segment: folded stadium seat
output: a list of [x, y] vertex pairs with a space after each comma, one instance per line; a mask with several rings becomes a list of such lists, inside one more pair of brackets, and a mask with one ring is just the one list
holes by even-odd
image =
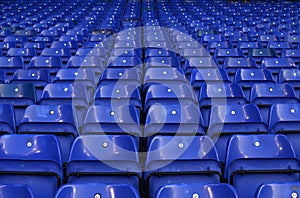
[[10, 48], [8, 51], [6, 56], [11, 57], [16, 57], [14, 56], [18, 57], [19, 56], [23, 58], [25, 64], [28, 64], [30, 62], [31, 58], [37, 55], [36, 50], [35, 48]]
[[280, 41], [278, 37], [275, 35], [260, 35], [258, 41], [263, 45], [261, 46], [265, 48], [266, 47], [267, 47], [269, 42], [275, 42]]
[[241, 49], [246, 57], [248, 54], [249, 49], [254, 48], [262, 48], [262, 46], [259, 42], [249, 41], [239, 41], [237, 44], [237, 48]]
[[224, 59], [229, 57], [234, 58], [243, 58], [244, 56], [244, 55], [240, 49], [238, 48], [226, 49], [228, 48], [219, 48], [215, 50], [214, 56], [219, 65], [219, 66], [223, 66], [224, 62]]
[[[147, 58], [156, 57], [176, 57], [176, 53], [173, 51], [167, 50], [169, 49], [155, 48], [147, 48], [145, 51], [145, 60], [149, 59]], [[201, 50], [199, 49], [198, 49], [196, 50]], [[136, 48], [135, 50], [137, 50]]]
[[199, 91], [202, 85], [206, 83], [206, 84], [210, 84], [217, 83], [215, 84], [222, 83], [229, 83], [231, 82], [225, 70], [221, 68], [210, 68], [208, 69], [193, 69], [191, 73], [190, 79], [190, 83], [192, 86], [197, 96], [198, 94], [199, 96]]
[[40, 41], [38, 42], [25, 42], [22, 47], [25, 48], [35, 48], [37, 55], [40, 55], [43, 49], [46, 48], [46, 43], [44, 41]]
[[155, 67], [174, 67], [178, 68], [180, 67], [180, 63], [178, 58], [176, 57], [165, 57], [160, 56], [156, 57], [150, 57], [145, 60], [146, 68]]
[[156, 135], [204, 135], [205, 131], [204, 130], [203, 120], [198, 105], [192, 104], [164, 104], [156, 103], [152, 105], [148, 109], [145, 120], [145, 125], [144, 136], [148, 137]]
[[[8, 185], [26, 185], [31, 189], [33, 197], [42, 198], [54, 198], [57, 188], [61, 185], [63, 176], [62, 164], [59, 143], [54, 135], [22, 135], [4, 135], [0, 137], [0, 144], [2, 148], [0, 152], [1, 159], [0, 161], [1, 167], [0, 183]], [[26, 194], [31, 197], [26, 187], [22, 192], [21, 197], [25, 197]], [[18, 194], [17, 189], [12, 192]]]
[[26, 108], [24, 115], [18, 127], [18, 134], [54, 134], [58, 139], [60, 143], [61, 149], [62, 147], [61, 153], [63, 162], [67, 162], [72, 143], [74, 139], [78, 134], [77, 127], [77, 113], [74, 108], [70, 105], [66, 104], [60, 105], [31, 105]]
[[6, 134], [12, 134], [16, 133], [15, 115], [14, 109], [12, 105], [8, 104], [0, 104], [0, 111], [2, 116], [0, 118], [0, 133], [1, 135]]
[[2, 55], [6, 55], [9, 49], [11, 48], [15, 48], [17, 46], [16, 43], [17, 42], [0, 42], [0, 48], [2, 52]]
[[223, 67], [227, 72], [231, 81], [235, 80], [234, 79], [234, 77], [238, 69], [253, 69], [258, 68], [254, 59], [250, 58], [236, 57], [225, 57]]
[[278, 78], [278, 75], [281, 69], [296, 69], [296, 66], [292, 58], [263, 58], [261, 66], [263, 68], [265, 68], [272, 72], [273, 77], [277, 82]]
[[186, 49], [197, 48], [201, 49], [201, 48], [205, 49], [204, 46], [196, 41], [184, 41], [180, 42], [176, 42], [175, 45], [174, 50], [173, 49], [172, 47], [168, 45], [169, 46], [155, 46], [157, 47], [161, 47], [165, 49], [168, 49], [169, 51], [175, 51], [175, 52], [179, 54], [180, 53], [182, 49]]
[[260, 66], [262, 62], [263, 58], [276, 58], [277, 56], [276, 51], [272, 48], [250, 48], [248, 51], [248, 56], [249, 58], [253, 58], [256, 62], [258, 66]]
[[34, 56], [29, 63], [29, 65], [25, 67], [25, 69], [32, 70], [34, 71], [38, 69], [47, 69], [50, 74], [51, 80], [53, 80], [58, 70], [62, 68], [62, 62], [60, 57], [56, 56]]
[[220, 179], [221, 171], [217, 153], [212, 141], [208, 137], [204, 136], [199, 137], [199, 136], [194, 137], [188, 136], [155, 136], [151, 141], [148, 150], [144, 177], [149, 193], [149, 198], [154, 198], [159, 193], [159, 189], [167, 185], [178, 185], [183, 183], [187, 184], [200, 183], [204, 184], [219, 183]]
[[4, 42], [3, 41], [6, 36], [10, 36], [12, 34], [10, 30], [0, 30], [0, 42]]
[[126, 83], [135, 84], [135, 85], [140, 87], [141, 85], [142, 74], [140, 70], [138, 68], [134, 67], [130, 68], [106, 68], [103, 72], [100, 78], [99, 83], [103, 84], [110, 83], [114, 83], [117, 81], [123, 82]]
[[[145, 42], [143, 46], [146, 48], [144, 49], [151, 48], [159, 48], [166, 49], [172, 51], [173, 47], [171, 43], [172, 42], [166, 41], [148, 41], [146, 42]], [[189, 47], [193, 47], [192, 45]]]
[[46, 48], [42, 50], [41, 55], [42, 56], [56, 56], [60, 57], [63, 64], [63, 65], [67, 65], [66, 64], [68, 60], [71, 56], [71, 52], [69, 48]]
[[140, 198], [140, 196], [137, 190], [131, 186], [122, 184], [105, 184], [105, 182], [101, 182], [103, 183], [93, 183], [71, 184], [67, 184], [62, 186], [58, 191], [55, 197], [56, 198], [67, 198], [65, 197], [72, 198], [93, 197], [103, 197], [108, 198], [121, 197]]
[[145, 99], [144, 110], [146, 113], [152, 104], [159, 103], [164, 105], [179, 104], [197, 104], [198, 99], [193, 89], [189, 83], [183, 83], [179, 81], [169, 81], [169, 83], [161, 84], [151, 84], [149, 85], [147, 90], [144, 91]]
[[287, 83], [291, 85], [294, 89], [296, 95], [299, 96], [300, 92], [300, 70], [298, 69], [281, 69], [279, 73], [278, 80], [279, 83]]
[[227, 147], [230, 137], [236, 134], [263, 134], [268, 132], [267, 126], [268, 125], [264, 123], [258, 108], [256, 105], [251, 104], [239, 105], [234, 104], [228, 105], [216, 105], [211, 108], [209, 126], [207, 134], [215, 143], [216, 148], [218, 152], [220, 161], [225, 164], [226, 153]]
[[131, 48], [113, 48], [111, 54], [111, 56], [116, 57], [122, 57], [126, 56], [131, 57], [136, 57], [142, 59], [142, 51], [141, 49]]
[[194, 68], [198, 69], [211, 68], [217, 69], [218, 68], [218, 64], [216, 62], [213, 57], [191, 57], [187, 59], [182, 67], [188, 79], [191, 73]]
[[133, 187], [138, 191], [139, 191], [141, 175], [141, 167], [138, 155], [138, 144], [133, 137], [126, 135], [115, 135], [111, 136], [95, 135], [78, 136], [73, 144], [69, 160], [67, 165], [66, 178], [67, 182], [71, 184], [102, 183], [122, 185], [129, 185]]
[[36, 34], [35, 30], [31, 29], [33, 30], [28, 30], [22, 29], [24, 30], [17, 30], [14, 35], [17, 36], [23, 36], [28, 37], [26, 38], [30, 41]]
[[40, 35], [45, 36], [55, 36], [53, 37], [58, 38], [62, 35], [62, 31], [60, 29], [56, 28], [51, 30], [50, 28], [47, 30], [43, 30], [40, 34]]
[[51, 48], [69, 48], [72, 54], [72, 55], [76, 55], [75, 54], [78, 48], [77, 42], [75, 41], [53, 41], [51, 45]]
[[94, 48], [78, 48], [76, 52], [76, 56], [98, 56], [103, 57], [106, 62], [108, 58], [110, 54], [110, 53], [107, 49], [100, 47], [96, 47]]
[[187, 83], [187, 80], [181, 68], [167, 67], [159, 67], [161, 68], [155, 67], [150, 67], [146, 69], [144, 76], [143, 91], [146, 91], [149, 87], [150, 85], [155, 84], [159, 84], [166, 85], [174, 83]]
[[207, 44], [207, 48], [211, 56], [212, 54], [212, 57], [215, 53], [216, 49], [221, 48], [232, 48], [232, 46], [231, 42], [225, 41], [209, 41]]
[[52, 43], [55, 40], [53, 36], [37, 36], [32, 39], [33, 41], [31, 42], [42, 42], [46, 43], [46, 47], [50, 47]]
[[292, 58], [296, 65], [299, 66], [300, 60], [300, 49], [283, 49], [282, 52], [282, 57], [285, 57]]
[[84, 41], [86, 41], [88, 37], [88, 30], [85, 28], [76, 27], [72, 29], [67, 31], [66, 34], [67, 35], [78, 35], [83, 37], [84, 39]]
[[300, 147], [298, 142], [299, 142], [300, 135], [297, 128], [299, 124], [300, 118], [300, 105], [298, 104], [290, 104], [284, 103], [286, 104], [273, 104], [270, 109], [269, 128], [269, 132], [272, 133], [280, 133], [286, 135], [289, 139], [294, 149], [296, 155], [299, 160], [300, 158]]
[[83, 36], [79, 34], [75, 34], [73, 35], [64, 35], [60, 36], [59, 41], [63, 41], [65, 42], [72, 41], [76, 41], [79, 48], [83, 46], [84, 40]]
[[199, 105], [204, 120], [205, 126], [208, 126], [209, 120], [210, 114], [209, 116], [210, 108], [214, 105], [237, 104], [244, 104], [248, 103], [244, 95], [243, 91], [239, 85], [235, 83], [214, 83], [212, 84], [203, 84], [200, 89], [198, 97]]
[[97, 82], [96, 83], [95, 76], [93, 70], [92, 70], [88, 68], [71, 68], [67, 69], [60, 69], [57, 73], [54, 80], [53, 79], [53, 83], [74, 83], [76, 87], [77, 84], [82, 84], [85, 88], [87, 95], [87, 101], [91, 102], [93, 98], [94, 92], [95, 91]]
[[300, 41], [300, 35], [288, 35], [287, 37], [286, 35], [285, 41], [290, 42], [293, 46], [294, 48], [298, 48], [297, 47]]
[[180, 55], [180, 61], [183, 65], [186, 59], [187, 60], [192, 57], [209, 57], [210, 55], [208, 51], [204, 48], [203, 47], [201, 48], [186, 48], [186, 49], [184, 48], [182, 49], [179, 55]]
[[269, 42], [267, 46], [268, 48], [272, 48], [275, 49], [276, 52], [279, 58], [281, 56], [283, 48], [284, 49], [293, 49], [293, 47], [290, 42], [281, 42], [271, 41], [273, 42]]
[[16, 120], [16, 126], [19, 124], [23, 116], [25, 110], [27, 106], [31, 105], [36, 103], [36, 93], [34, 85], [30, 83], [21, 83], [17, 84], [0, 84], [0, 104], [10, 104], [14, 107]]
[[209, 184], [197, 183], [194, 183], [190, 184], [172, 184], [161, 187], [155, 197], [156, 198], [165, 198], [170, 197], [174, 198], [191, 197], [199, 197], [204, 198], [221, 197], [225, 195], [226, 195], [226, 198], [238, 198], [236, 191], [231, 185], [225, 184], [224, 183], [220, 184]]
[[228, 182], [236, 188], [238, 195], [247, 198], [251, 198], [255, 197], [255, 193], [262, 184], [273, 182], [293, 182], [298, 181], [299, 175], [299, 162], [296, 157], [293, 149], [287, 137], [283, 135], [276, 135], [269, 134], [265, 135], [237, 135], [232, 137], [227, 148], [227, 153], [225, 171], [225, 176], [228, 180]]
[[257, 105], [259, 108], [263, 119], [266, 124], [270, 123], [269, 122], [269, 114], [271, 105], [275, 103], [298, 103], [298, 96], [295, 95], [295, 92], [293, 88], [290, 84], [272, 83], [274, 84], [268, 83], [260, 83], [258, 84], [254, 84], [251, 89], [250, 96], [250, 102]]
[[74, 83], [70, 82], [60, 83], [50, 83], [46, 85], [42, 93], [42, 95], [39, 104], [55, 105], [66, 104], [71, 104], [75, 109], [77, 113], [78, 119], [78, 125], [79, 123], [80, 127], [84, 120], [86, 111], [88, 108], [90, 103], [88, 96], [86, 86], [83, 84], [79, 83], [74, 82]]
[[10, 35], [12, 36], [6, 36], [3, 41], [4, 42], [12, 42], [16, 43], [17, 48], [18, 47], [21, 47], [23, 43], [27, 42], [28, 40], [29, 39], [25, 36], [16, 36]]
[[31, 190], [29, 186], [25, 185], [15, 184], [6, 184], [8, 185], [3, 184], [1, 185], [0, 186], [0, 194], [4, 197], [8, 198], [19, 197], [29, 198], [33, 198], [33, 195]]
[[2, 69], [5, 73], [8, 82], [12, 77], [14, 72], [18, 69], [24, 69], [24, 61], [22, 57], [20, 56], [16, 56], [18, 57], [0, 57], [0, 69]]
[[235, 35], [231, 35], [229, 38], [229, 42], [233, 43], [232, 44], [232, 47], [235, 48], [236, 48], [238, 43], [241, 42], [251, 42], [253, 40], [251, 36], [250, 35], [246, 35], [242, 34], [239, 36]]
[[207, 43], [212, 41], [217, 42], [215, 41], [221, 42], [226, 41], [224, 36], [221, 34], [206, 34], [202, 36], [201, 37], [201, 42], [204, 47], [207, 47]]
[[68, 68], [88, 68], [93, 70], [95, 74], [95, 78], [96, 80], [99, 79], [104, 67], [105, 67], [106, 64], [104, 59], [100, 57], [96, 56], [71, 56], [68, 61], [68, 62], [66, 66]]
[[243, 90], [246, 98], [247, 98], [248, 102], [250, 100], [250, 96], [251, 86], [252, 88], [253, 84], [266, 83], [275, 83], [275, 82], [271, 73], [268, 69], [260, 69], [254, 68], [252, 69], [241, 69], [237, 70], [234, 78], [234, 82], [239, 84]]
[[142, 136], [142, 132], [140, 124], [140, 111], [135, 107], [131, 105], [123, 104], [125, 105], [116, 105], [111, 107], [102, 105], [100, 106], [92, 106], [88, 109], [84, 123], [81, 132], [82, 135], [93, 134], [129, 134], [133, 136], [140, 137]]
[[33, 71], [31, 70], [19, 69], [15, 71], [12, 78], [9, 82], [10, 83], [17, 83], [15, 84], [24, 83], [30, 83], [34, 84], [36, 92], [36, 96], [38, 102], [39, 101], [41, 97], [42, 92], [45, 86], [49, 83], [50, 83], [50, 76], [49, 72], [45, 69], [38, 69]]
[[274, 198], [291, 197], [298, 197], [300, 193], [299, 188], [300, 183], [298, 182], [280, 182], [276, 183], [268, 183], [261, 185], [259, 189], [257, 190], [256, 197], [254, 198], [261, 198], [270, 197]]

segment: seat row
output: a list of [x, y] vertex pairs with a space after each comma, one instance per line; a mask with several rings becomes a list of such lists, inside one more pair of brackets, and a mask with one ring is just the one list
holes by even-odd
[[[141, 182], [145, 184], [145, 191], [149, 198], [162, 197], [173, 194], [175, 190], [182, 195], [189, 195], [183, 190], [198, 186], [197, 183], [218, 185], [206, 186], [205, 188], [215, 187], [224, 190], [228, 190], [232, 197], [240, 196], [249, 198], [261, 194], [268, 193], [269, 183], [280, 182], [297, 182], [299, 178], [300, 164], [287, 137], [283, 135], [236, 135], [231, 138], [228, 145], [226, 160], [225, 173], [222, 175], [221, 168], [216, 150], [211, 139], [205, 136], [200, 137], [178, 136], [158, 136], [152, 139], [147, 154], [144, 172], [137, 151], [136, 141], [131, 136], [80, 136], [74, 141], [69, 159], [66, 165], [66, 173], [64, 177], [60, 149], [60, 145], [55, 136], [43, 134], [45, 135], [4, 135], [0, 137], [1, 153], [1, 171], [0, 183], [23, 185], [27, 184], [34, 197], [54, 197], [58, 187], [62, 185], [63, 177], [68, 184], [58, 191], [58, 197], [69, 193], [73, 189], [79, 188], [77, 193], [81, 192], [83, 184], [94, 183], [102, 183], [120, 185], [126, 190], [136, 196], [137, 192], [142, 192]], [[228, 184], [233, 185], [236, 190], [229, 186], [219, 184], [222, 176], [228, 180]], [[14, 193], [27, 191], [19, 186]], [[89, 186], [95, 190], [95, 184]], [[199, 188], [194, 194], [200, 193]], [[261, 187], [262, 183], [267, 185]], [[251, 181], [251, 186], [247, 185]], [[34, 165], [38, 162], [39, 166]]]

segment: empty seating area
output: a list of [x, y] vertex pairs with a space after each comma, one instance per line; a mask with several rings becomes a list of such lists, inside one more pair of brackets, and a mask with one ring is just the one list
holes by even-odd
[[28, 198], [124, 198], [265, 198], [300, 197], [300, 3], [296, 1], [249, 0], [244, 1], [206, 0], [176, 1], [134, 0], [29, 0], [0, 2], [0, 196], [7, 198], [23, 197]]

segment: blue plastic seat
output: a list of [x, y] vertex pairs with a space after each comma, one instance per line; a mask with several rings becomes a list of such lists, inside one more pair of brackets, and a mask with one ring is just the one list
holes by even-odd
[[298, 65], [299, 65], [300, 61], [300, 49], [283, 49], [282, 52], [282, 57], [285, 57], [292, 58], [294, 62]]
[[78, 133], [77, 128], [77, 124], [76, 113], [74, 109], [71, 105], [31, 105], [26, 109], [23, 117], [21, 122], [18, 127], [18, 133], [23, 134], [54, 134], [58, 139], [62, 148], [61, 152], [63, 163], [67, 161], [72, 143], [74, 139]]
[[240, 41], [237, 43], [237, 47], [241, 49], [245, 55], [248, 55], [248, 50], [252, 48], [262, 48], [262, 46], [259, 42], [249, 41]]
[[8, 51], [10, 48], [14, 48], [17, 47], [16, 43], [14, 42], [0, 42], [0, 49], [2, 50], [2, 54], [5, 55], [6, 55]]
[[285, 134], [289, 139], [295, 151], [297, 158], [300, 159], [300, 147], [299, 145], [300, 133], [298, 133], [298, 127], [300, 119], [300, 105], [298, 104], [288, 104], [284, 103], [286, 104], [273, 104], [270, 109], [269, 130], [270, 133], [278, 133]]
[[293, 49], [293, 45], [292, 47], [291, 43], [287, 42], [280, 42], [276, 41], [278, 42], [272, 41], [274, 42], [269, 42], [267, 47], [270, 48], [271, 48], [275, 49], [276, 53], [280, 56], [282, 54], [282, 50], [285, 49]]
[[214, 56], [218, 62], [219, 65], [223, 65], [224, 61], [224, 59], [228, 57], [235, 58], [243, 58], [244, 56], [243, 52], [238, 48], [233, 48], [229, 49], [225, 48], [219, 48], [215, 50]]
[[141, 68], [142, 66], [142, 60], [140, 58], [136, 57], [128, 57], [122, 56], [124, 57], [110, 57], [107, 64], [107, 67], [120, 68], [125, 68], [136, 67]]
[[167, 135], [173, 134], [180, 135], [204, 135], [204, 129], [202, 116], [198, 106], [194, 104], [163, 104], [156, 103], [151, 105], [147, 112], [146, 117], [144, 135], [145, 137], [156, 135], [162, 135], [160, 134]]
[[14, 56], [18, 56], [22, 57], [25, 63], [29, 63], [30, 59], [35, 56], [37, 55], [36, 50], [35, 48], [10, 48], [7, 53], [7, 56], [14, 57]]
[[261, 185], [256, 194], [256, 198], [261, 198], [270, 197], [274, 198], [291, 197], [298, 197], [300, 193], [299, 189], [300, 187], [300, 183], [298, 182], [282, 182], [280, 183], [268, 183]]
[[204, 120], [205, 126], [208, 126], [209, 118], [209, 114], [211, 106], [215, 105], [236, 104], [244, 104], [248, 103], [244, 95], [243, 91], [239, 85], [235, 83], [229, 83], [222, 84], [224, 83], [217, 83], [219, 84], [213, 83], [215, 84], [203, 84], [199, 92], [198, 98], [200, 109], [202, 113]]
[[73, 41], [75, 40], [71, 41], [53, 41], [51, 45], [51, 48], [69, 48], [72, 54], [75, 54], [78, 48], [77, 41]]
[[23, 116], [25, 110], [27, 106], [31, 105], [36, 104], [37, 100], [36, 99], [36, 93], [34, 85], [30, 83], [21, 83], [17, 84], [0, 84], [0, 104], [10, 104], [14, 107], [16, 123], [16, 127], [19, 124]]
[[263, 59], [264, 58], [276, 58], [277, 56], [276, 51], [272, 48], [250, 48], [248, 51], [248, 56], [249, 58], [253, 58], [256, 62], [258, 66], [260, 66]]
[[146, 62], [146, 68], [153, 67], [180, 67], [180, 63], [178, 58], [176, 57], [149, 57], [148, 59], [147, 57], [145, 64]]
[[117, 105], [131, 105], [135, 106], [140, 109], [142, 109], [142, 102], [141, 98], [140, 87], [130, 81], [117, 81], [109, 83], [100, 83], [95, 91], [94, 100], [95, 105], [110, 105], [108, 106]]
[[[59, 142], [57, 140], [53, 135], [19, 135], [4, 135], [0, 137], [0, 142], [1, 148], [0, 154], [1, 158], [0, 163], [2, 168], [1, 169], [0, 183], [5, 184], [22, 185], [26, 185], [31, 189], [33, 197], [42, 198], [54, 198], [57, 188], [62, 183], [63, 175], [62, 165]], [[29, 191], [24, 189], [23, 193], [21, 197], [27, 196], [31, 197]], [[17, 190], [12, 192], [17, 194]]]
[[261, 67], [264, 68], [265, 68], [272, 72], [273, 77], [277, 80], [278, 78], [279, 71], [282, 69], [296, 69], [296, 66], [292, 58], [263, 58]]
[[176, 57], [176, 56], [175, 52], [167, 50], [168, 49], [154, 48], [147, 48], [145, 51], [145, 59], [152, 57]]
[[23, 43], [27, 42], [28, 40], [29, 39], [25, 36], [16, 36], [10, 35], [12, 36], [6, 36], [3, 41], [6, 42], [12, 42], [16, 43], [17, 47], [21, 47]]
[[131, 48], [113, 48], [112, 51], [111, 56], [118, 57], [122, 57], [126, 56], [133, 57], [142, 58], [142, 51], [141, 49]]
[[206, 34], [202, 36], [201, 39], [201, 43], [205, 46], [207, 46], [207, 43], [211, 41], [216, 41], [220, 42], [225, 41], [225, 37], [221, 34]]
[[[238, 195], [247, 198], [253, 198], [260, 185], [271, 182], [284, 182], [288, 181], [292, 182], [298, 181], [299, 175], [299, 162], [296, 158], [294, 151], [288, 139], [283, 135], [275, 135], [270, 134], [266, 135], [237, 135], [232, 137], [227, 148], [227, 154], [225, 170], [225, 177], [228, 178], [228, 182], [236, 188]], [[248, 185], [250, 181], [251, 185]]]
[[49, 72], [51, 76], [51, 80], [54, 79], [55, 76], [57, 71], [62, 68], [62, 62], [60, 57], [56, 56], [37, 56], [33, 57], [29, 63], [29, 65], [24, 69], [32, 70], [43, 69], [47, 69]]
[[242, 88], [247, 99], [248, 101], [250, 98], [250, 93], [252, 85], [257, 83], [275, 83], [275, 82], [272, 75], [270, 71], [266, 69], [257, 69], [253, 68], [255, 69], [238, 69], [235, 75], [234, 82], [239, 84]]
[[180, 56], [184, 59], [181, 59], [181, 62], [184, 62], [182, 61], [191, 57], [209, 57], [210, 55], [208, 51], [204, 48], [183, 48], [180, 53]]
[[78, 47], [82, 47], [82, 46], [84, 42], [84, 40], [83, 35], [77, 34], [73, 34], [75, 35], [64, 35], [60, 36], [59, 41], [63, 41], [65, 42], [72, 41], [76, 41], [78, 46]]
[[52, 36], [36, 36], [31, 40], [34, 42], [42, 42], [46, 43], [46, 46], [49, 47], [51, 46], [52, 42], [54, 42], [55, 38]]
[[46, 43], [44, 41], [41, 41], [37, 42], [28, 42], [24, 43], [22, 47], [25, 48], [35, 48], [37, 54], [40, 54], [45, 47], [46, 49]]
[[96, 56], [103, 57], [106, 61], [109, 56], [109, 51], [108, 53], [107, 49], [99, 47], [95, 47], [97, 48], [78, 48], [76, 52], [76, 56]]
[[100, 78], [100, 83], [109, 82], [123, 81], [127, 83], [129, 82], [138, 86], [141, 86], [141, 82], [142, 76], [141, 71], [137, 68], [133, 67], [131, 68], [106, 68], [103, 72]]
[[183, 72], [180, 68], [169, 67], [161, 68], [153, 67], [149, 67], [145, 72], [144, 77], [143, 90], [147, 90], [150, 85], [153, 84], [160, 84], [167, 85], [170, 83], [185, 83], [188, 81], [187, 80]]
[[71, 52], [69, 48], [46, 48], [42, 50], [41, 55], [42, 56], [54, 56], [54, 57], [56, 56], [60, 57], [63, 63], [66, 64], [68, 60], [71, 56]]
[[268, 43], [271, 42], [275, 42], [279, 41], [279, 38], [275, 35], [260, 35], [258, 40], [262, 45], [263, 47], [267, 47]]
[[189, 75], [194, 68], [200, 68], [198, 69], [209, 68], [218, 68], [218, 65], [215, 60], [211, 57], [191, 57], [186, 60], [183, 66], [183, 69], [186, 75]]
[[230, 81], [228, 76], [225, 70], [221, 68], [220, 69], [216, 68], [213, 68], [209, 69], [193, 69], [191, 73], [190, 80], [190, 82], [195, 91], [196, 95], [199, 95], [199, 91], [202, 85], [206, 83], [206, 84], [221, 83], [229, 83]]
[[208, 130], [207, 135], [210, 136], [215, 143], [216, 148], [218, 152], [220, 161], [225, 163], [227, 145], [231, 136], [235, 134], [263, 134], [268, 132], [268, 126], [264, 123], [260, 113], [258, 107], [252, 104], [239, 105], [233, 104], [231, 105], [216, 105], [211, 108], [209, 126]]
[[295, 49], [300, 41], [300, 35], [290, 35], [286, 37], [285, 40], [285, 41], [290, 42], [293, 46]]
[[70, 153], [70, 157], [67, 166], [66, 177], [67, 183], [99, 183], [99, 181], [110, 184], [122, 184], [133, 186], [138, 192], [141, 175], [141, 167], [138, 156], [138, 144], [132, 136], [124, 135], [105, 136], [99, 135], [89, 135], [77, 137], [74, 142]]
[[107, 133], [112, 133], [110, 134], [119, 133], [129, 133], [134, 135], [141, 136], [140, 119], [140, 111], [134, 106], [125, 103], [123, 104], [119, 104], [112, 106], [105, 105], [100, 103], [100, 106], [92, 106], [88, 109], [82, 130], [82, 134]]
[[235, 75], [238, 69], [249, 69], [258, 68], [255, 61], [251, 58], [242, 58], [230, 57], [226, 57], [224, 60], [223, 68], [226, 69], [227, 72], [232, 82], [233, 80]]
[[225, 41], [211, 41], [207, 43], [207, 48], [211, 55], [214, 55], [216, 50], [216, 49], [223, 48], [223, 49], [225, 48], [230, 49], [228, 48], [232, 48], [232, 46], [231, 42]]
[[97, 80], [99, 78], [102, 71], [105, 66], [105, 61], [99, 57], [95, 56], [71, 56], [68, 61], [66, 68], [89, 68], [94, 70], [95, 76]]
[[155, 197], [161, 187], [172, 184], [179, 184], [186, 183], [184, 184], [202, 183], [204, 184], [219, 183], [220, 179], [221, 169], [216, 150], [211, 139], [206, 136], [163, 136], [155, 136], [149, 144], [144, 177], [149, 193], [149, 197]]
[[144, 91], [145, 97], [145, 101], [144, 110], [147, 111], [150, 106], [156, 103], [159, 103], [164, 105], [179, 104], [197, 104], [197, 98], [193, 89], [189, 83], [175, 82], [169, 81], [169, 83], [163, 84], [151, 84], [149, 85], [147, 90]]
[[82, 184], [67, 184], [62, 186], [58, 191], [55, 197], [56, 198], [80, 198], [88, 196], [89, 197], [94, 197], [96, 196], [108, 198], [121, 197], [126, 196], [132, 198], [140, 198], [138, 191], [134, 188], [128, 185], [119, 184], [91, 183], [84, 183]]
[[16, 133], [15, 115], [15, 113], [12, 105], [8, 104], [1, 104], [0, 107], [1, 114], [2, 116], [0, 118], [0, 133], [3, 134], [12, 134]]
[[5, 73], [8, 81], [9, 80], [11, 79], [14, 72], [18, 69], [24, 69], [24, 61], [22, 57], [18, 56], [19, 57], [0, 57], [0, 69], [2, 69]]
[[278, 80], [279, 83], [287, 83], [291, 85], [294, 88], [295, 92], [295, 93], [298, 97], [300, 93], [300, 70], [298, 69], [281, 69], [279, 73]]
[[209, 184], [197, 183], [194, 183], [190, 184], [174, 184], [166, 185], [159, 189], [158, 194], [157, 192], [156, 198], [166, 198], [170, 197], [174, 198], [191, 197], [199, 197], [204, 198], [221, 197], [225, 195], [226, 195], [226, 198], [238, 198], [236, 191], [231, 185], [225, 184], [224, 183], [220, 184]]
[[269, 83], [262, 83], [258, 84], [254, 84], [251, 89], [250, 98], [250, 102], [257, 105], [260, 109], [262, 117], [265, 123], [268, 124], [269, 112], [271, 105], [275, 103], [298, 103], [298, 98], [295, 94], [294, 90], [292, 86], [288, 84], [274, 83], [273, 84]]
[[33, 195], [31, 190], [29, 186], [25, 185], [15, 184], [7, 184], [9, 185], [2, 184], [4, 185], [0, 185], [0, 192], [1, 196], [8, 198], [20, 197], [29, 198], [33, 198]]
[[88, 95], [85, 84], [77, 83], [76, 82], [72, 83], [64, 82], [66, 83], [50, 83], [46, 85], [42, 93], [42, 95], [39, 104], [55, 105], [66, 104], [70, 104], [76, 109], [76, 113], [78, 117], [79, 126], [80, 125], [81, 125], [84, 119], [86, 111], [89, 105], [88, 96]]

